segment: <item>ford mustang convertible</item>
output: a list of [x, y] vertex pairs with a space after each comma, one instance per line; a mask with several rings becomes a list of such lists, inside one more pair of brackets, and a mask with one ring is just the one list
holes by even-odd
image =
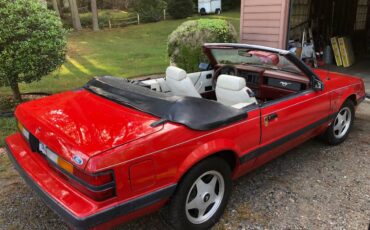
[[347, 138], [352, 126], [357, 106], [365, 97], [364, 82], [358, 78], [308, 67], [290, 52], [266, 47], [241, 44], [205, 44], [203, 50], [209, 62], [200, 66], [201, 72], [187, 74], [184, 70], [173, 66], [168, 67], [165, 77], [156, 79], [128, 80], [106, 76], [95, 78], [79, 89], [28, 102], [18, 106], [15, 113], [19, 131], [5, 139], [9, 158], [29, 186], [38, 193], [48, 206], [66, 221], [69, 226], [75, 229], [106, 229], [161, 208], [166, 221], [175, 229], [207, 229], [214, 225], [223, 213], [231, 192], [233, 180], [273, 159], [309, 139], [318, 136], [331, 145], [339, 144]]

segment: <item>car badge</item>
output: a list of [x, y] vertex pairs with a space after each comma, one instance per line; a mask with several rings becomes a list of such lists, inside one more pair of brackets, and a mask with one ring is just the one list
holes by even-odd
[[81, 165], [83, 164], [83, 162], [82, 158], [76, 155], [74, 155], [72, 159], [73, 159], [73, 160], [76, 164]]
[[284, 82], [280, 82], [280, 84], [284, 87], [286, 87], [292, 83]]

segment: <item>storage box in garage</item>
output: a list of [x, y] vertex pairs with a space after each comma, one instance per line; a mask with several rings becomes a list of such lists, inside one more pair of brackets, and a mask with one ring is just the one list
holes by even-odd
[[341, 54], [338, 43], [338, 38], [336, 37], [332, 37], [334, 38], [331, 38], [332, 47], [335, 58], [335, 59], [337, 66], [342, 66], [343, 64]]
[[339, 39], [338, 37], [338, 42], [341, 55], [343, 64], [344, 67], [348, 67], [352, 65], [355, 61], [355, 59], [351, 42], [349, 38], [347, 37], [340, 37]]

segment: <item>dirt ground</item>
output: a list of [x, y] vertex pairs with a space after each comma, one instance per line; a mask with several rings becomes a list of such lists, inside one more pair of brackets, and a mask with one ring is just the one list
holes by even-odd
[[[224, 215], [214, 229], [341, 229], [367, 230], [370, 222], [370, 102], [365, 102], [360, 106], [352, 132], [347, 141], [339, 146], [328, 146], [316, 140], [312, 140], [293, 150], [253, 172], [243, 177], [234, 183], [232, 196]], [[29, 189], [12, 168], [6, 156], [0, 153], [0, 229], [67, 229], [62, 220], [43, 204], [39, 198]], [[157, 212], [121, 226], [117, 229], [168, 229]]]

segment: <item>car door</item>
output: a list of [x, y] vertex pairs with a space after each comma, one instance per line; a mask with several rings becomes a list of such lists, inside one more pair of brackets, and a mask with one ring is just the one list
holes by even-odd
[[266, 103], [261, 106], [261, 144], [259, 150], [259, 154], [255, 164], [260, 165], [276, 157], [312, 137], [320, 131], [325, 129], [329, 119], [330, 103], [330, 95], [323, 91], [309, 89], [302, 92]]

